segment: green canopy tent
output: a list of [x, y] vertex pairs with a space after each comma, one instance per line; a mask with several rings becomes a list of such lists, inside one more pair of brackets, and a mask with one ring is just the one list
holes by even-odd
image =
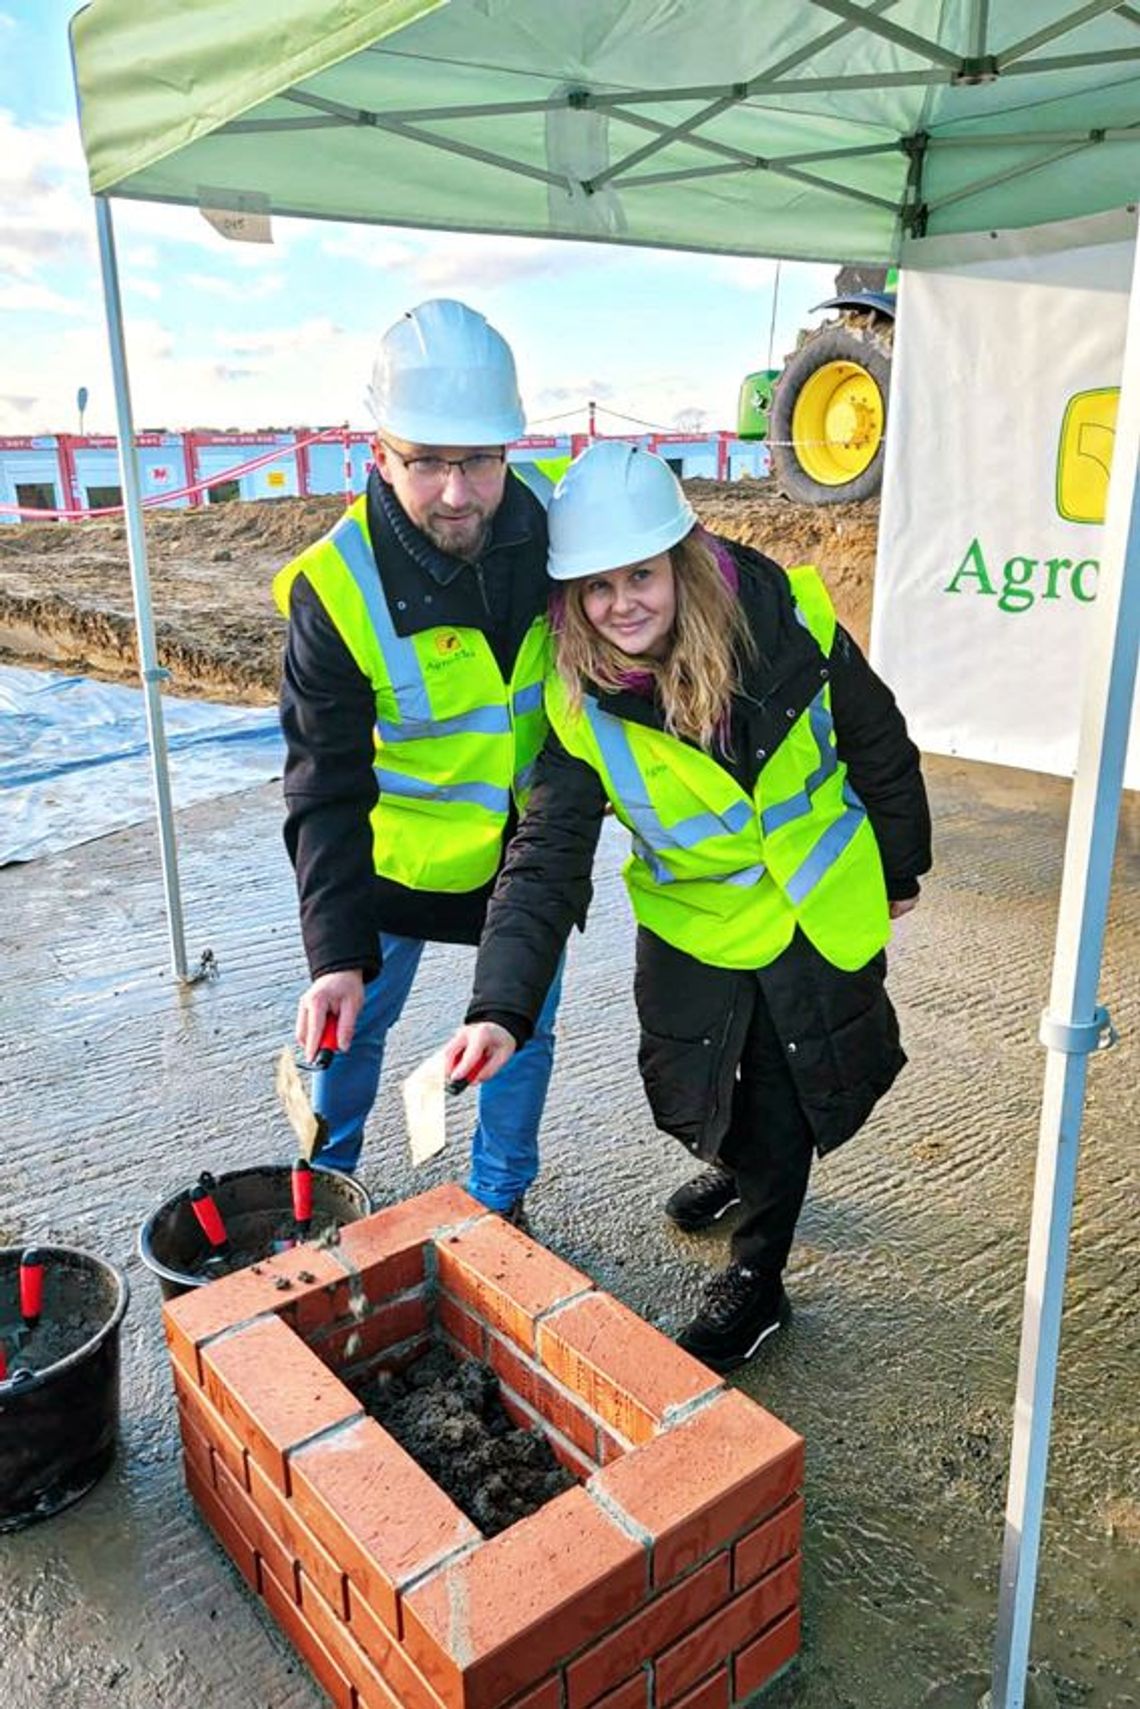
[[[1033, 224], [1126, 205], [1140, 188], [1140, 6], [1109, 0], [544, 0], [224, 0], [94, 0], [72, 22], [82, 132], [95, 196], [119, 420], [119, 440], [175, 969], [184, 978], [186, 965], [150, 605], [108, 197], [158, 199], [248, 218], [279, 214], [808, 259], [904, 262], [908, 238]], [[1091, 648], [1049, 1009], [1041, 1031], [1048, 1050], [1026, 1292], [994, 1668], [993, 1709], [1020, 1709], [1024, 1698], [1065, 1271], [1088, 1053], [1102, 1041], [1108, 1020], [1096, 1000], [1140, 626], [1140, 296], [1134, 283], [1101, 579]]]

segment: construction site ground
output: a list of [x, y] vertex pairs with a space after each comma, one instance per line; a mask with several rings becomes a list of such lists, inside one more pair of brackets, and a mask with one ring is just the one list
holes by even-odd
[[[284, 624], [273, 606], [269, 585], [276, 570], [331, 526], [344, 507], [341, 497], [224, 503], [195, 510], [150, 510], [145, 521], [160, 662], [172, 671], [174, 692], [254, 704], [271, 703], [276, 695]], [[120, 518], [96, 518], [76, 526], [37, 524], [0, 527], [0, 662], [46, 665], [129, 681], [138, 681], [126, 532]], [[829, 581], [842, 622], [865, 644], [869, 618], [878, 512], [877, 503], [816, 509], [794, 506], [774, 493], [769, 483], [744, 481], [728, 485], [690, 481], [689, 493], [708, 527], [761, 548], [781, 562], [816, 562]]]
[[[977, 1709], [991, 1655], [1043, 1065], [1036, 1024], [1047, 999], [1069, 790], [1065, 782], [945, 759], [928, 760], [938, 861], [918, 909], [897, 925], [890, 976], [911, 1064], [860, 1137], [817, 1166], [790, 1263], [793, 1323], [736, 1382], [807, 1437], [803, 1648], [799, 1663], [764, 1699], [767, 1709]], [[16, 1709], [317, 1709], [321, 1695], [197, 1519], [184, 1487], [156, 1282], [137, 1257], [136, 1233], [151, 1209], [200, 1172], [289, 1159], [290, 1137], [273, 1092], [273, 1070], [305, 979], [276, 784], [188, 808], [177, 817], [190, 952], [214, 951], [219, 977], [188, 988], [171, 980], [155, 830], [146, 824], [1, 873], [0, 1244], [56, 1240], [95, 1250], [126, 1266], [134, 1293], [124, 1326], [121, 1454], [102, 1484], [74, 1508], [0, 1543], [0, 1704]], [[1140, 1533], [1135, 1160], [1140, 1139], [1140, 810], [1129, 798], [1121, 828], [1102, 988], [1122, 1041], [1090, 1066], [1032, 1654], [1059, 1709], [1135, 1709]], [[728, 1229], [684, 1237], [664, 1222], [660, 1203], [691, 1167], [683, 1149], [653, 1129], [637, 1079], [630, 913], [619, 878], [621, 835], [610, 822], [597, 860], [597, 894], [585, 934], [573, 941], [538, 1182], [528, 1201], [536, 1236], [671, 1335], [726, 1254]], [[280, 635], [265, 590], [268, 573], [337, 514], [334, 500], [151, 517], [158, 618], [179, 690], [271, 699]], [[80, 529], [0, 530], [5, 646], [30, 633], [34, 657], [133, 675], [124, 545], [101, 523]], [[448, 1035], [462, 1009], [472, 952], [430, 949], [390, 1053], [360, 1172], [378, 1203], [391, 1203], [465, 1171], [461, 1102], [445, 1154], [418, 1170], [410, 1162], [397, 1083]], [[778, 499], [697, 494], [714, 526], [739, 526], [775, 557], [820, 560], [854, 632], [865, 634], [875, 512], [794, 512]]]

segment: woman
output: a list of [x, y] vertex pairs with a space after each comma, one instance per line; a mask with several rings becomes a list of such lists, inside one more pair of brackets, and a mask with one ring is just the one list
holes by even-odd
[[585, 923], [591, 866], [607, 802], [633, 836], [624, 876], [638, 923], [635, 991], [641, 1027], [639, 1065], [655, 1122], [712, 1165], [672, 1196], [666, 1210], [682, 1228], [704, 1227], [740, 1200], [730, 1265], [712, 1281], [679, 1342], [719, 1372], [743, 1364], [788, 1317], [782, 1278], [813, 1159], [855, 1134], [905, 1062], [884, 981], [890, 920], [913, 907], [930, 860], [930, 822], [917, 752], [891, 695], [838, 624], [823, 582], [812, 568], [785, 571], [754, 550], [705, 533], [668, 466], [652, 452], [602, 441], [573, 463], [551, 498], [549, 575], [556, 581], [557, 670], [545, 689], [551, 728], [526, 812], [489, 907], [467, 1020], [447, 1048], [453, 1078], [489, 1079], [528, 1037], [571, 926]]

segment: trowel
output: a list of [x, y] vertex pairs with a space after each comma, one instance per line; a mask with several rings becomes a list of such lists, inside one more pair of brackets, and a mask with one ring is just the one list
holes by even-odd
[[328, 1124], [324, 1117], [314, 1113], [309, 1095], [303, 1086], [292, 1048], [286, 1045], [279, 1054], [275, 1078], [275, 1088], [287, 1119], [298, 1141], [298, 1156], [311, 1163], [319, 1154], [328, 1139]]
[[462, 1092], [470, 1084], [466, 1078], [450, 1079], [446, 1077], [444, 1065], [445, 1047], [441, 1047], [424, 1061], [402, 1082], [401, 1089], [404, 1101], [407, 1130], [412, 1161], [415, 1166], [444, 1150], [446, 1143], [446, 1113], [448, 1099]]

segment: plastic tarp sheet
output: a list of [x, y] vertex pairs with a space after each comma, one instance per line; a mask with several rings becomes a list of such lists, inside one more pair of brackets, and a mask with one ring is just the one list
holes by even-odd
[[[143, 691], [86, 678], [0, 666], [0, 867], [71, 847], [154, 817]], [[169, 697], [162, 700], [175, 808], [254, 786], [281, 774], [285, 753], [276, 710], [229, 706]]]
[[1033, 224], [1126, 205], [1140, 179], [1140, 43], [1134, 7], [1047, 0], [713, 0], [387, 0], [194, 0], [93, 0], [72, 22], [82, 133], [95, 192], [270, 213], [812, 259], [883, 262], [896, 256], [904, 230], [933, 234]]

